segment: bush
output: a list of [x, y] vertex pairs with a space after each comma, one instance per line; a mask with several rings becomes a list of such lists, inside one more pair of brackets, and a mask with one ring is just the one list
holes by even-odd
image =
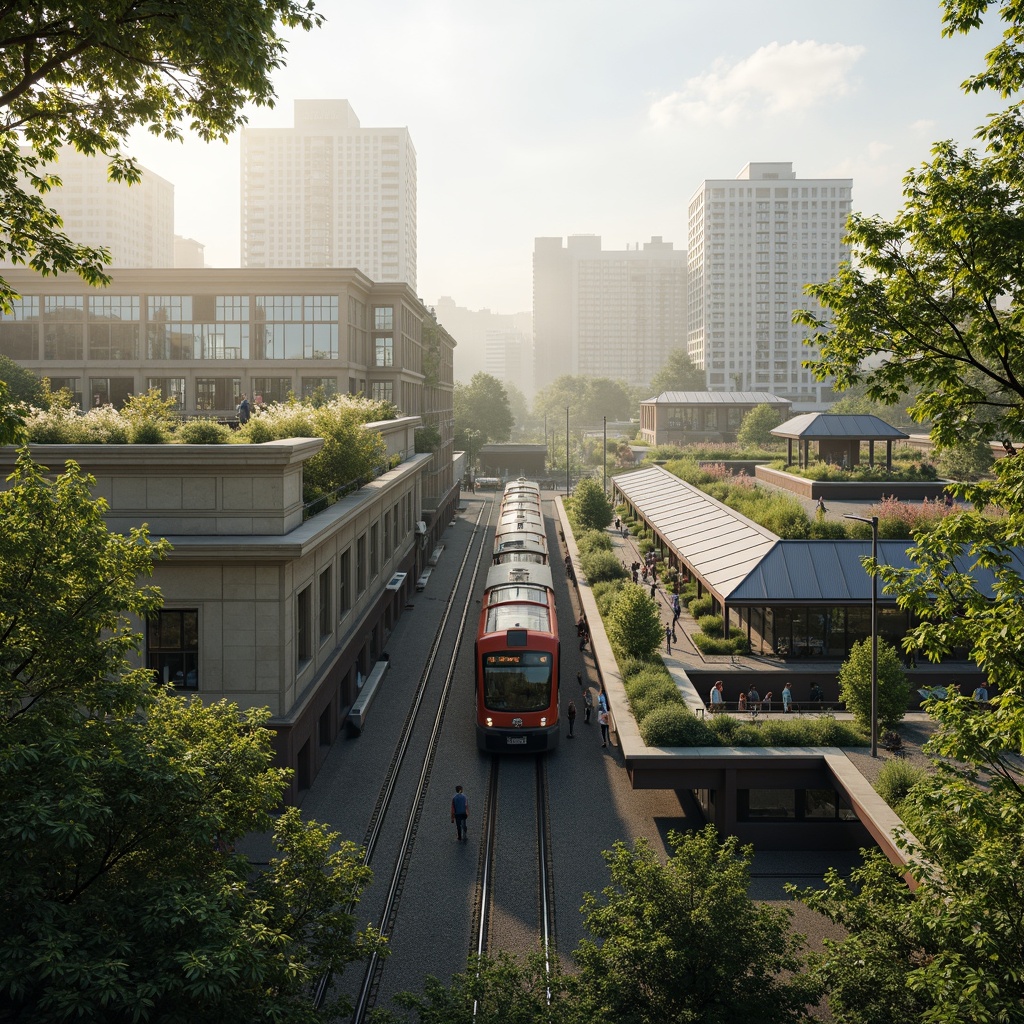
[[766, 718], [759, 727], [763, 746], [796, 746], [813, 745], [812, 735], [807, 723], [789, 716], [774, 718]]
[[626, 687], [627, 694], [633, 715], [639, 726], [651, 713], [663, 707], [675, 705], [686, 706], [674, 682], [666, 676], [655, 676], [640, 683], [635, 683]]
[[816, 515], [810, 524], [810, 538], [815, 539], [847, 539], [850, 535], [845, 522], [827, 518], [822, 515]]
[[[907, 710], [910, 686], [896, 647], [879, 638], [877, 670], [878, 698], [878, 722], [881, 729], [894, 728], [903, 718]], [[839, 695], [861, 729], [870, 730], [871, 692], [871, 639], [867, 638], [851, 646], [850, 652], [839, 673]]]
[[612, 538], [605, 531], [599, 530], [586, 530], [576, 537], [577, 548], [581, 556], [596, 551], [609, 551], [613, 550]]
[[710, 717], [709, 726], [711, 730], [722, 744], [728, 746], [735, 745], [734, 740], [743, 723], [734, 716], [727, 714], [717, 714]]
[[664, 637], [659, 608], [656, 602], [648, 597], [644, 589], [636, 585], [625, 583], [605, 623], [609, 639], [616, 648], [627, 655], [648, 659], [658, 650]]
[[905, 799], [912, 788], [927, 776], [925, 769], [910, 764], [902, 759], [894, 758], [885, 762], [880, 771], [874, 788], [888, 805], [895, 810]]
[[747, 635], [738, 629], [732, 628], [728, 638], [710, 636], [700, 631], [694, 633], [691, 638], [695, 646], [704, 654], [715, 655], [747, 654], [749, 650]]
[[600, 614], [602, 618], [606, 618], [619, 594], [624, 582], [624, 578], [614, 579], [614, 580], [592, 583], [592, 592]]
[[865, 745], [869, 741], [849, 723], [843, 722], [830, 715], [823, 715], [811, 720], [811, 724], [815, 731], [815, 745], [822, 746], [848, 747]]
[[580, 559], [582, 571], [591, 585], [601, 582], [614, 580], [626, 577], [627, 573], [621, 562], [614, 552], [598, 550], [586, 555], [581, 555]]
[[585, 478], [577, 483], [573, 496], [567, 503], [567, 509], [575, 526], [582, 530], [602, 530], [610, 524], [612, 517], [612, 507], [606, 496], [600, 482], [591, 478]]
[[651, 711], [639, 726], [641, 736], [647, 745], [668, 747], [681, 746], [718, 746], [714, 736], [707, 723], [699, 719], [687, 708], [681, 704], [673, 704]]
[[175, 436], [178, 441], [185, 444], [225, 444], [230, 441], [232, 432], [228, 427], [211, 419], [193, 419], [179, 426]]
[[710, 595], [704, 595], [690, 601], [689, 606], [690, 613], [696, 620], [702, 616], [711, 613], [714, 607], [714, 598]]
[[700, 629], [704, 634], [710, 637], [722, 637], [724, 625], [722, 616], [718, 614], [706, 614], [699, 616], [697, 621]]

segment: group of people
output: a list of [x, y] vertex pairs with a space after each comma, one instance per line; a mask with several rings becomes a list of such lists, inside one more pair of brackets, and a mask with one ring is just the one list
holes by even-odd
[[[606, 694], [603, 690], [598, 693], [596, 704], [598, 722], [601, 729], [602, 747], [607, 747], [609, 740], [609, 727], [610, 721]], [[589, 725], [595, 704], [593, 695], [590, 685], [584, 686], [581, 673], [577, 671], [577, 681], [582, 693], [582, 698], [584, 710], [584, 723]], [[568, 729], [567, 738], [575, 738], [574, 728], [577, 715], [577, 708], [574, 700], [570, 700], [567, 707], [567, 713]]]
[[[739, 694], [736, 709], [741, 712], [771, 712], [774, 698], [773, 691], [768, 691], [762, 698], [755, 684], [752, 684], [748, 690]], [[723, 680], [717, 680], [710, 691], [708, 705], [712, 714], [725, 709]], [[782, 713], [791, 713], [797, 710], [791, 683], [786, 682], [781, 693]], [[820, 706], [824, 699], [824, 692], [818, 683], [812, 683], [809, 694], [809, 703]]]

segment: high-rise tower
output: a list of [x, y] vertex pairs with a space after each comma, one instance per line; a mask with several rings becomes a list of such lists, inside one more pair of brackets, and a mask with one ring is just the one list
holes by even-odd
[[849, 253], [842, 240], [851, 205], [852, 179], [797, 179], [791, 163], [749, 163], [735, 179], [705, 180], [690, 200], [688, 212], [689, 296], [687, 349], [695, 365], [704, 369], [709, 391], [768, 391], [807, 409], [823, 406], [831, 392], [828, 382], [818, 382], [800, 363], [814, 355], [802, 342], [808, 329], [791, 324], [794, 309], [817, 308], [803, 290], [806, 284], [830, 279]]
[[417, 227], [416, 200], [416, 155], [407, 128], [363, 128], [347, 100], [295, 100], [293, 128], [247, 128], [242, 132], [241, 201], [241, 266], [250, 267], [358, 268], [376, 282], [404, 282], [416, 288]]

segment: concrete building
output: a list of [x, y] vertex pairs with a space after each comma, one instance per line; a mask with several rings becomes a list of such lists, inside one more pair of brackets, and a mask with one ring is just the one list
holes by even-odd
[[174, 267], [179, 268], [195, 269], [205, 267], [205, 259], [204, 255], [205, 245], [197, 240], [179, 235], [174, 235]]
[[[459, 341], [456, 355], [455, 380], [468, 384], [476, 372], [486, 372], [498, 377], [505, 383], [514, 383], [531, 399], [533, 391], [532, 313], [499, 314], [488, 309], [475, 310], [459, 306], [451, 296], [441, 296], [434, 307], [437, 318]], [[517, 376], [507, 376], [508, 354], [505, 344], [519, 347], [519, 361], [512, 352], [511, 365]]]
[[102, 156], [88, 157], [71, 146], [59, 149], [58, 160], [44, 169], [61, 177], [62, 185], [43, 196], [43, 201], [62, 216], [64, 233], [76, 243], [107, 248], [111, 255], [110, 265], [115, 268], [170, 267], [175, 265], [174, 206], [174, 185], [143, 166], [141, 182], [133, 185], [108, 180], [108, 160]]
[[453, 486], [453, 339], [432, 317], [407, 284], [376, 284], [356, 270], [253, 270], [208, 268], [114, 271], [109, 288], [95, 290], [74, 276], [46, 278], [25, 269], [13, 269], [4, 276], [20, 295], [10, 314], [0, 314], [0, 352], [75, 395], [82, 406], [122, 405], [129, 396], [154, 388], [177, 400], [181, 413], [231, 420], [243, 393], [257, 404], [322, 393], [363, 394], [393, 403], [402, 413], [436, 429], [436, 445], [424, 489], [426, 507], [436, 508], [446, 504]]
[[605, 377], [644, 387], [664, 363], [671, 349], [685, 345], [687, 306], [687, 255], [659, 236], [624, 251], [603, 251], [600, 236], [578, 235], [561, 238], [536, 238], [533, 261], [534, 365], [535, 389], [541, 390], [563, 374]]
[[417, 267], [417, 185], [416, 154], [406, 127], [363, 128], [347, 100], [295, 100], [293, 128], [246, 128], [242, 133], [241, 194], [241, 266], [249, 268], [356, 268], [375, 281], [407, 283], [415, 292]]
[[[423, 467], [432, 456], [413, 452], [417, 417], [367, 425], [382, 432], [398, 465], [312, 516], [302, 503], [302, 464], [322, 447], [322, 438], [289, 439], [256, 445], [48, 445], [34, 447], [33, 458], [56, 472], [71, 458], [97, 479], [93, 493], [107, 501], [107, 526], [120, 533], [147, 522], [151, 536], [169, 537], [173, 547], [165, 560], [155, 563], [153, 581], [164, 597], [162, 609], [149, 621], [135, 623], [144, 640], [142, 663], [181, 693], [270, 709], [278, 763], [295, 771], [285, 799], [293, 803], [310, 784], [366, 682], [370, 679], [435, 540], [421, 528]], [[17, 451], [0, 447], [0, 476], [5, 479], [14, 467]]]
[[709, 391], [768, 391], [792, 401], [797, 412], [820, 408], [831, 399], [829, 383], [817, 381], [800, 364], [815, 354], [802, 343], [808, 329], [791, 324], [794, 309], [816, 308], [803, 289], [806, 284], [830, 279], [849, 254], [842, 242], [846, 219], [851, 211], [852, 179], [797, 179], [791, 163], [750, 163], [733, 179], [705, 180], [691, 198], [688, 211], [689, 294], [687, 349], [695, 365], [705, 371]]
[[791, 408], [790, 401], [768, 393], [758, 392], [666, 392], [640, 403], [640, 434], [647, 445], [679, 445], [708, 442], [734, 442], [744, 417], [756, 406], [766, 404], [777, 410], [782, 419], [787, 419]]

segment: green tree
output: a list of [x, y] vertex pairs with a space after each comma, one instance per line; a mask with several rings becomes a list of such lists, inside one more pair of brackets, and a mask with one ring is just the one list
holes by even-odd
[[479, 372], [473, 375], [469, 384], [456, 383], [454, 390], [454, 414], [456, 434], [465, 440], [456, 446], [468, 451], [470, 447], [465, 442], [469, 431], [479, 431], [482, 444], [508, 441], [513, 424], [513, 416], [505, 388], [498, 379], [489, 374]]
[[995, 461], [990, 443], [980, 439], [975, 439], [941, 449], [937, 456], [938, 469], [946, 478], [956, 481], [974, 481], [988, 472]]
[[657, 603], [647, 595], [643, 587], [630, 584], [622, 588], [606, 621], [606, 627], [609, 638], [617, 650], [630, 657], [649, 659], [659, 648], [664, 636]]
[[[107, 251], [76, 244], [61, 231], [60, 217], [44, 203], [46, 193], [61, 182], [46, 166], [55, 160], [60, 146], [69, 145], [89, 155], [105, 154], [112, 180], [134, 182], [140, 178], [139, 167], [119, 150], [132, 129], [141, 126], [166, 139], [180, 139], [187, 127], [205, 140], [228, 139], [245, 121], [245, 105], [269, 106], [273, 100], [272, 74], [284, 64], [285, 44], [278, 27], [312, 29], [323, 21], [309, 0], [241, 0], [228, 6], [188, 0], [101, 4], [86, 0], [60, 0], [46, 5], [18, 4], [5, 9], [0, 34], [0, 256], [14, 264], [27, 264], [43, 274], [74, 272], [90, 283], [107, 283], [102, 268], [109, 258]], [[7, 308], [12, 292], [0, 277], [0, 308]]]
[[[358, 934], [347, 908], [370, 878], [357, 850], [290, 809], [278, 819], [274, 833], [278, 854], [260, 874], [232, 846], [250, 831], [269, 830], [283, 791], [285, 772], [274, 768], [267, 710], [242, 712], [227, 702], [206, 706], [155, 685], [151, 670], [131, 668], [140, 644], [130, 622], [153, 614], [160, 604], [155, 588], [140, 585], [169, 547], [138, 529], [124, 537], [107, 531], [103, 504], [89, 495], [90, 480], [72, 463], [53, 482], [23, 453], [8, 490], [0, 493], [0, 783], [1, 890], [5, 900], [0, 922], [0, 999], [11, 1018], [27, 1022], [270, 1019], [286, 1022], [313, 1021], [307, 986], [323, 970], [339, 970], [379, 941], [372, 932]], [[325, 1017], [345, 1010], [334, 1004]]]
[[570, 511], [575, 527], [580, 531], [593, 530], [602, 530], [608, 526], [612, 517], [612, 507], [599, 482], [591, 478], [585, 478], [577, 484], [573, 496], [569, 499]]
[[547, 416], [549, 425], [565, 422], [566, 407], [569, 407], [571, 430], [600, 429], [604, 417], [610, 421], [629, 419], [636, 409], [636, 403], [629, 389], [624, 383], [606, 378], [583, 376], [562, 375], [537, 394], [534, 400], [534, 415], [540, 418]]
[[[880, 637], [877, 642], [877, 707], [878, 721], [881, 728], [894, 728], [906, 716], [910, 687], [898, 650]], [[870, 729], [871, 715], [871, 638], [851, 645], [850, 652], [839, 671], [839, 696], [860, 727], [865, 730]]]
[[655, 397], [667, 391], [707, 391], [705, 372], [696, 367], [690, 358], [686, 349], [681, 347], [671, 350], [663, 367], [651, 378], [648, 397]]
[[645, 838], [637, 840], [632, 851], [621, 841], [605, 855], [612, 881], [600, 898], [586, 893], [583, 909], [590, 938], [582, 941], [575, 955], [580, 969], [574, 994], [584, 1010], [584, 1019], [599, 1024], [661, 1024], [666, 1021], [702, 1021], [711, 1024], [731, 1024], [736, 1021], [780, 1022], [805, 1020], [808, 1007], [818, 1000], [817, 986], [803, 970], [802, 938], [790, 933], [791, 911], [753, 902], [748, 895], [753, 847], [741, 847], [735, 836], [720, 842], [712, 825], [695, 834], [668, 833], [672, 854], [663, 866]]
[[32, 406], [44, 406], [46, 399], [46, 392], [42, 380], [30, 371], [5, 355], [0, 355], [0, 383], [6, 384], [9, 400], [15, 403]]
[[[854, 214], [846, 229], [853, 256], [832, 280], [807, 288], [827, 312], [821, 319], [804, 310], [798, 318], [813, 328], [812, 342], [819, 347], [820, 357], [809, 364], [819, 380], [832, 375], [839, 390], [863, 383], [869, 399], [889, 405], [918, 389], [909, 411], [916, 421], [932, 421], [932, 439], [942, 447], [976, 439], [1024, 437], [1024, 336], [1017, 307], [1024, 292], [1024, 234], [1020, 229], [1021, 189], [1018, 154], [1006, 150], [981, 157], [971, 150], [960, 153], [951, 141], [935, 145], [932, 158], [904, 178], [905, 204], [893, 221]], [[1010, 309], [1003, 308], [1003, 297], [1011, 297]]]
[[750, 447], [762, 447], [779, 444], [779, 439], [770, 432], [781, 424], [783, 418], [777, 409], [767, 404], [761, 404], [754, 407], [744, 416], [737, 435], [737, 440], [740, 445]]
[[0, 379], [0, 444], [14, 444], [23, 442], [27, 436], [27, 432], [21, 406], [10, 400], [7, 385], [4, 381]]

